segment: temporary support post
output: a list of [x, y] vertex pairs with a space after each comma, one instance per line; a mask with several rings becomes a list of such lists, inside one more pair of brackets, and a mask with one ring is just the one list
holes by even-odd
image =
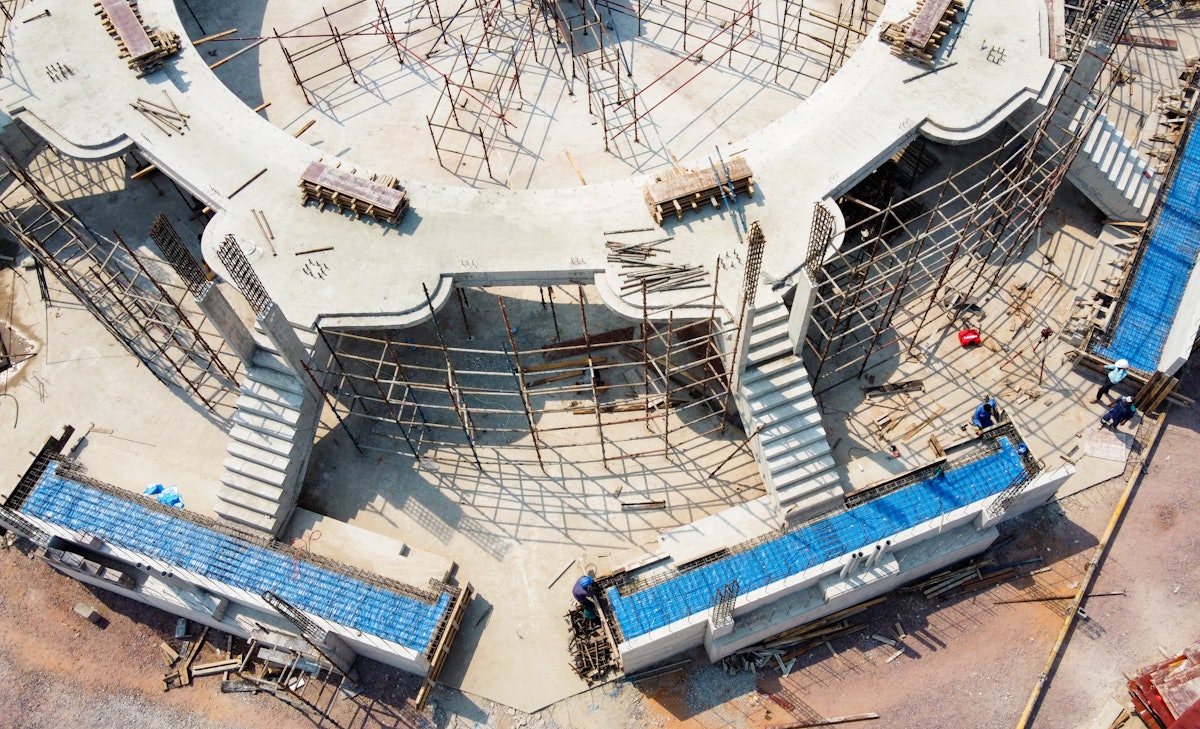
[[549, 299], [551, 315], [555, 332], [555, 342], [562, 340], [557, 319], [556, 310], [553, 294], [553, 286], [548, 286], [546, 289]]
[[421, 283], [427, 305], [430, 312], [436, 336], [445, 360], [447, 375], [445, 386], [455, 413], [460, 423], [478, 470], [483, 471], [481, 460], [476, 449], [474, 434], [474, 429], [465, 400], [461, 398], [461, 389], [458, 384], [448, 349], [438, 323], [431, 296], [425, 283]]
[[468, 340], [473, 340], [473, 336], [466, 310], [469, 306], [465, 293], [462, 288], [456, 286], [455, 291], [461, 317]]
[[401, 380], [405, 387], [406, 391], [406, 396], [412, 403], [421, 420], [424, 427], [429, 428], [429, 422], [422, 406], [420, 402], [417, 398], [415, 389], [412, 387], [411, 380], [396, 354], [392, 340], [386, 330], [384, 332], [384, 339], [385, 349], [392, 358], [392, 362], [396, 369], [397, 377]]
[[583, 287], [581, 284], [577, 287], [586, 354], [588, 365], [588, 373], [593, 397], [594, 409], [603, 465], [608, 470], [606, 447], [600, 410], [599, 392], [596, 382], [596, 376], [592, 358], [592, 350], [586, 315], [586, 301]]
[[650, 407], [650, 373], [651, 369], [649, 360], [648, 345], [648, 335], [649, 327], [647, 293], [647, 282], [643, 278], [641, 284], [643, 313], [642, 326], [642, 348], [644, 379], [645, 405], [648, 416]]
[[673, 327], [674, 311], [670, 311], [668, 319], [668, 327], [665, 345], [665, 353], [663, 371], [665, 391], [665, 398], [662, 410], [663, 416], [663, 452], [664, 456], [669, 454], [670, 445], [669, 438], [670, 423], [669, 419], [671, 407], [672, 382], [670, 369], [671, 365], [671, 353], [673, 334]]
[[534, 418], [521, 364], [519, 352], [503, 298], [498, 296], [497, 298], [505, 325], [507, 334], [511, 348], [516, 382], [522, 401], [529, 428], [530, 433], [539, 465], [544, 474], [548, 475], [542, 456]]
[[279, 33], [275, 28], [271, 28], [293, 76], [294, 81], [301, 90], [305, 100], [306, 104], [312, 105], [312, 101], [309, 97], [307, 90], [297, 71], [292, 57], [283, 43]]

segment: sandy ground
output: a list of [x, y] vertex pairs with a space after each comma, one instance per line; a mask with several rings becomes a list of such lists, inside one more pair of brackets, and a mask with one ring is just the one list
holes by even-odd
[[[531, 716], [461, 693], [440, 690], [423, 716], [404, 707], [417, 688], [414, 678], [370, 661], [360, 661], [363, 693], [334, 702], [334, 718], [345, 727], [689, 727], [759, 727], [769, 722], [866, 712], [881, 714], [871, 726], [900, 729], [966, 723], [979, 727], [1015, 726], [1062, 623], [1063, 605], [1055, 602], [996, 605], [996, 601], [1052, 592], [1070, 592], [1082, 575], [1126, 482], [1120, 477], [1067, 498], [1005, 526], [1001, 547], [992, 556], [999, 562], [1043, 558], [1019, 571], [1050, 570], [945, 602], [899, 592], [859, 617], [867, 628], [831, 644], [837, 656], [822, 647], [800, 657], [787, 678], [777, 668], [729, 676], [696, 653], [687, 671], [635, 684], [620, 681], [591, 689]], [[2, 724], [19, 727], [90, 727], [129, 725], [152, 727], [310, 727], [314, 722], [269, 696], [221, 695], [217, 678], [200, 679], [193, 687], [162, 693], [159, 678], [165, 670], [156, 643], [173, 640], [174, 617], [107, 593], [96, 594], [21, 551], [20, 544], [0, 552], [0, 579], [9, 586], [0, 605], [0, 676], [9, 688], [0, 701]], [[1173, 410], [1094, 586], [1094, 592], [1126, 591], [1124, 596], [1093, 597], [1085, 606], [1090, 619], [1078, 622], [1033, 723], [1037, 728], [1106, 726], [1124, 696], [1122, 676], [1193, 640], [1200, 631], [1194, 611], [1198, 585], [1192, 561], [1196, 538], [1188, 523], [1195, 508], [1182, 489], [1195, 481], [1197, 468], [1187, 454], [1196, 440], [1200, 414], [1193, 408]], [[71, 612], [77, 601], [93, 605], [110, 622], [101, 630]], [[896, 621], [905, 629], [904, 654], [887, 663], [896, 649], [869, 636], [892, 636]], [[219, 658], [211, 645], [204, 661]], [[1196, 383], [1185, 381], [1185, 390], [1194, 393]]]

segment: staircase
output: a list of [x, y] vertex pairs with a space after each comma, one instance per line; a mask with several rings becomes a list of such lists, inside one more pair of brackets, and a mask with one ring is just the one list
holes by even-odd
[[1067, 179], [1081, 191], [1110, 219], [1121, 221], [1145, 221], [1162, 182], [1150, 162], [1127, 141], [1124, 136], [1102, 113], [1096, 119], [1067, 175]]
[[755, 310], [743, 375], [740, 379], [737, 400], [748, 434], [761, 428], [751, 443], [768, 494], [777, 494], [780, 508], [792, 518], [841, 506], [843, 487], [821, 421], [821, 417], [803, 362], [794, 355], [788, 335], [788, 310], [778, 298], [763, 289], [756, 296], [761, 302]]
[[265, 537], [275, 537], [290, 516], [295, 505], [311, 448], [321, 405], [281, 358], [269, 348], [260, 345], [247, 369], [229, 432], [230, 438], [215, 511], [240, 529]]

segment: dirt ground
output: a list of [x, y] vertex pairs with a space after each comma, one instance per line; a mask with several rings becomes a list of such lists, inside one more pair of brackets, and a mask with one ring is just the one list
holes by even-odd
[[[175, 617], [63, 577], [16, 545], [0, 551], [0, 579], [8, 588], [0, 602], [0, 678], [8, 688], [0, 699], [0, 724], [16, 727], [313, 727], [539, 727], [545, 729], [577, 727], [751, 728], [771, 723], [876, 711], [881, 717], [868, 725], [898, 729], [968, 724], [977, 727], [1015, 727], [1062, 624], [1065, 601], [995, 604], [1000, 600], [1073, 592], [1126, 484], [1121, 477], [1076, 494], [1004, 526], [998, 548], [987, 555], [999, 563], [1042, 559], [1018, 568], [1023, 577], [981, 592], [940, 601], [901, 591], [857, 618], [865, 629], [800, 656], [786, 678], [777, 667], [729, 675], [696, 652], [685, 671], [633, 684], [623, 681], [602, 685], [531, 716], [457, 692], [440, 691], [422, 715], [405, 706], [419, 685], [413, 677], [370, 661], [360, 659], [361, 693], [334, 701], [331, 722], [315, 721], [268, 695], [220, 694], [218, 678], [201, 678], [192, 686], [163, 693], [160, 679], [165, 669], [158, 642], [174, 643]], [[1193, 560], [1196, 538], [1189, 521], [1196, 507], [1186, 491], [1199, 470], [1187, 454], [1197, 440], [1200, 415], [1194, 408], [1172, 410], [1127, 512], [1092, 590], [1125, 594], [1090, 598], [1053, 675], [1032, 727], [1106, 727], [1124, 700], [1123, 676], [1192, 640], [1200, 631], [1194, 608], [1198, 586]], [[108, 622], [103, 628], [93, 626], [71, 610], [78, 601], [94, 606]], [[213, 636], [201, 660], [218, 660], [225, 636]], [[896, 622], [904, 629], [903, 654], [872, 636], [894, 639]], [[1195, 380], [1185, 380], [1185, 392], [1196, 394]]]

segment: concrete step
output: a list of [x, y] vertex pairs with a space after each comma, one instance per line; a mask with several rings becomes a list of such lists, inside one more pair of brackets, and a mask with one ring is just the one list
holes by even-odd
[[782, 474], [793, 468], [828, 455], [829, 451], [823, 429], [815, 426], [804, 430], [797, 430], [789, 433], [788, 437], [763, 446], [762, 451], [766, 470], [773, 474]]
[[1087, 137], [1081, 148], [1081, 154], [1094, 158], [1096, 152], [1101, 139], [1105, 137], [1104, 128], [1104, 124], [1096, 123], [1092, 125]]
[[297, 373], [276, 353], [259, 347], [254, 354], [252, 360], [254, 366], [270, 370], [295, 377], [299, 377], [299, 373]]
[[296, 376], [261, 367], [250, 367], [247, 371], [247, 380], [267, 385], [275, 389], [287, 391], [302, 395], [305, 391], [304, 386]]
[[249, 509], [241, 505], [218, 500], [214, 507], [214, 511], [223, 518], [235, 524], [246, 531], [261, 536], [273, 537], [278, 526], [276, 519]]
[[807, 371], [801, 366], [798, 359], [793, 366], [766, 376], [756, 368], [746, 370], [741, 381], [741, 388], [743, 396], [748, 400], [760, 397], [767, 393], [788, 388], [798, 383], [808, 384]]
[[806, 378], [784, 387], [760, 393], [754, 396], [747, 395], [746, 399], [753, 415], [757, 415], [783, 406], [790, 405], [794, 406], [801, 411], [807, 409], [806, 402], [812, 402], [815, 407], [811, 386]]
[[[764, 458], [771, 459], [781, 455], [790, 449], [802, 448], [819, 440], [824, 440], [824, 432], [820, 419], [820, 412], [815, 410], [791, 421], [783, 421], [766, 426], [759, 434], [759, 441]], [[819, 433], [810, 432], [817, 429]]]
[[255, 414], [293, 426], [297, 424], [300, 418], [300, 410], [289, 405], [282, 405], [278, 403], [260, 399], [254, 396], [242, 395], [236, 402], [238, 410]]
[[786, 322], [789, 318], [789, 312], [786, 306], [780, 301], [776, 300], [769, 303], [760, 303], [756, 306], [752, 324], [754, 330], [763, 327], [773, 326], [780, 322]]
[[238, 410], [234, 414], [232, 420], [236, 424], [285, 441], [295, 441], [297, 433], [297, 429], [289, 425], [252, 413]]
[[285, 472], [243, 459], [236, 456], [230, 456], [223, 461], [223, 467], [228, 471], [241, 474], [283, 488], [289, 476]]
[[281, 390], [264, 383], [245, 380], [240, 388], [242, 393], [262, 400], [301, 409], [305, 398], [304, 394], [286, 390]]
[[227, 452], [231, 455], [283, 472], [287, 471], [290, 463], [288, 458], [268, 450], [234, 440], [227, 445]]
[[743, 387], [751, 386], [750, 383], [754, 383], [767, 378], [771, 378], [794, 368], [799, 368], [804, 372], [802, 362], [794, 356], [757, 364], [748, 364], [742, 379]]
[[778, 491], [782, 503], [804, 497], [807, 494], [827, 492], [839, 498], [844, 495], [845, 490], [840, 473], [836, 470], [821, 472], [809, 479], [795, 483], [788, 487]]
[[810, 398], [794, 404], [796, 408], [776, 408], [751, 416], [756, 428], [759, 424], [764, 426], [759, 436], [765, 435], [761, 442], [768, 444], [785, 437], [793, 431], [798, 433], [822, 425], [821, 415], [816, 406], [815, 400]]
[[843, 490], [840, 484], [827, 485], [822, 488], [806, 482], [788, 488], [779, 493], [780, 503], [787, 508], [786, 512], [789, 518], [799, 517], [806, 513], [818, 513], [836, 508], [844, 505]]
[[756, 322], [750, 338], [750, 345], [752, 349], [759, 347], [771, 342], [787, 337], [788, 333], [788, 323], [786, 317], [765, 326], [761, 326]]
[[757, 346], [752, 343], [746, 359], [747, 367], [760, 363], [770, 362], [783, 357], [792, 357], [792, 345], [789, 339], [785, 337]]
[[290, 457], [295, 446], [294, 442], [273, 436], [235, 424], [229, 431], [231, 439], [260, 449], [269, 451], [283, 457]]
[[777, 490], [780, 491], [791, 486], [814, 478], [821, 473], [834, 470], [836, 466], [832, 456], [827, 453], [819, 458], [804, 462], [786, 471], [771, 473], [771, 478]]
[[282, 511], [282, 504], [276, 500], [262, 497], [248, 492], [232, 489], [220, 489], [217, 497], [223, 502], [233, 504], [264, 515], [276, 519]]
[[226, 488], [250, 493], [263, 498], [278, 502], [282, 500], [285, 493], [285, 489], [237, 473], [226, 471], [221, 478], [221, 482]]

